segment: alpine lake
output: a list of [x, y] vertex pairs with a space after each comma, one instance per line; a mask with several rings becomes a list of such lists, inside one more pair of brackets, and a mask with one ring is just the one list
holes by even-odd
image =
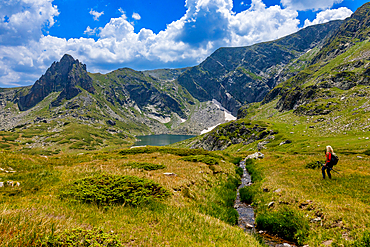
[[135, 142], [133, 146], [147, 146], [145, 145], [152, 146], [163, 146], [171, 144], [188, 139], [196, 136], [192, 135], [179, 135], [165, 134], [161, 134], [159, 135], [153, 135], [139, 136], [135, 137], [139, 140]]

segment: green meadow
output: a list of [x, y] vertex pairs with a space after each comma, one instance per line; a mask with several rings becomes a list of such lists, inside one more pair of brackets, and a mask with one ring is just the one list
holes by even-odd
[[77, 154], [41, 156], [36, 154], [23, 154], [10, 151], [1, 151], [0, 156], [1, 168], [15, 172], [0, 172], [1, 181], [10, 181], [19, 182], [20, 186], [7, 186], [0, 188], [0, 241], [3, 246], [73, 246], [107, 246], [260, 246], [258, 242], [235, 225], [237, 221], [237, 213], [233, 207], [236, 187], [239, 183], [241, 177], [235, 173], [235, 165], [221, 155], [211, 154], [216, 163], [208, 164], [203, 162], [205, 150], [199, 150], [199, 156], [195, 150], [147, 148], [144, 150], [136, 149], [108, 152], [86, 152]]

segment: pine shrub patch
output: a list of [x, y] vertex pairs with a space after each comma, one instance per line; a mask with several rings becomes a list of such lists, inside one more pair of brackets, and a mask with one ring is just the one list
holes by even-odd
[[98, 205], [125, 204], [127, 205], [136, 206], [154, 199], [164, 199], [171, 194], [159, 184], [147, 179], [140, 178], [133, 176], [124, 176], [104, 174], [97, 175], [80, 179], [62, 189], [60, 194], [61, 198], [72, 198], [72, 200], [88, 203], [95, 203]]
[[130, 162], [125, 166], [129, 166], [133, 168], [142, 169], [148, 171], [154, 170], [165, 169], [166, 167], [165, 165], [161, 164], [155, 164], [147, 162]]
[[206, 155], [221, 159], [221, 156], [213, 153], [209, 151], [202, 149], [190, 149], [180, 148], [160, 147], [149, 146], [147, 147], [141, 147], [128, 149], [124, 149], [119, 152], [119, 154], [124, 155], [131, 155], [140, 154], [144, 153], [149, 154], [157, 152], [161, 153], [170, 154], [181, 156], [202, 155]]
[[77, 229], [66, 230], [62, 233], [56, 237], [52, 236], [50, 237], [41, 244], [39, 245], [52, 247], [61, 246], [80, 247], [87, 246], [98, 246], [117, 247], [124, 246], [118, 238], [117, 234], [111, 233], [105, 233], [99, 229], [86, 230], [86, 229], [77, 228]]
[[188, 156], [181, 159], [185, 161], [196, 162], [202, 162], [209, 165], [218, 165], [219, 163], [219, 159], [211, 156], [205, 155], [196, 155], [192, 156]]
[[244, 187], [239, 190], [240, 196], [240, 200], [245, 203], [250, 204], [253, 202], [253, 197], [255, 192], [254, 192], [252, 187], [250, 186], [246, 186]]
[[298, 212], [286, 207], [283, 207], [276, 211], [262, 213], [257, 216], [256, 220], [257, 228], [266, 230], [271, 233], [276, 234], [284, 239], [297, 242], [298, 244], [302, 244], [305, 238], [308, 234], [309, 228], [309, 224], [307, 218], [306, 218]]
[[319, 164], [316, 162], [310, 162], [306, 164], [305, 167], [305, 168], [312, 169], [317, 169], [321, 168], [321, 164]]

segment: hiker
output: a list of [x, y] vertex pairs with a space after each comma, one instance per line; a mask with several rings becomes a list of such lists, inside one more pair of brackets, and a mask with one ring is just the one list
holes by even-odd
[[332, 170], [333, 166], [332, 161], [331, 163], [332, 157], [332, 156], [334, 153], [334, 151], [332, 147], [328, 145], [329, 146], [326, 146], [325, 154], [326, 158], [326, 162], [325, 163], [322, 167], [322, 171], [323, 179], [325, 179], [325, 169], [328, 175], [329, 179], [331, 179], [331, 175], [330, 171]]

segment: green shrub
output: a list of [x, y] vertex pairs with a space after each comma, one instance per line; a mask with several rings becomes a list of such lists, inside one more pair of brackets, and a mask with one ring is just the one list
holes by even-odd
[[219, 160], [221, 159], [206, 155], [196, 155], [192, 156], [188, 156], [181, 159], [185, 161], [196, 162], [201, 162], [205, 163], [209, 165], [219, 165]]
[[351, 246], [356, 247], [366, 247], [370, 246], [370, 231], [366, 230], [360, 238], [355, 241], [354, 242]]
[[231, 163], [236, 164], [234, 165], [239, 165], [240, 161], [244, 158], [242, 157], [228, 157]]
[[287, 207], [283, 207], [277, 211], [262, 213], [257, 216], [256, 220], [257, 228], [266, 230], [270, 233], [275, 234], [287, 240], [294, 241], [301, 245], [308, 234], [309, 228], [309, 224], [308, 219], [304, 217], [301, 213], [294, 211]]
[[132, 155], [146, 153], [148, 154], [157, 152], [169, 154], [172, 154], [180, 156], [201, 155], [208, 155], [217, 158], [221, 158], [221, 156], [212, 153], [212, 152], [202, 149], [193, 149], [177, 148], [149, 146], [147, 147], [142, 147], [126, 149], [120, 151], [119, 153], [122, 155], [127, 155], [131, 154]]
[[235, 208], [233, 207], [235, 202], [236, 196], [236, 190], [240, 183], [240, 179], [229, 177], [227, 181], [223, 181], [220, 185], [212, 188], [210, 193], [215, 196], [211, 196], [212, 199], [207, 201], [206, 204], [200, 205], [200, 212], [211, 216], [219, 219], [233, 225], [237, 224], [239, 216]]
[[241, 167], [237, 166], [236, 165], [235, 170], [236, 174], [240, 176], [241, 178], [243, 175], [244, 171]]
[[99, 229], [95, 229], [89, 230], [78, 228], [79, 229], [66, 230], [62, 233], [56, 237], [52, 236], [47, 239], [40, 245], [43, 246], [53, 247], [56, 246], [74, 246], [78, 247], [89, 246], [99, 246], [116, 247], [123, 246], [119, 239], [117, 235], [113, 233], [105, 233]]
[[307, 164], [306, 163], [305, 168], [312, 169], [317, 169], [321, 168], [321, 164], [320, 164], [316, 162], [311, 162]]
[[15, 133], [17, 134], [9, 136], [4, 136], [3, 139], [5, 141], [13, 141], [14, 142], [17, 138], [18, 140], [19, 134]]
[[62, 189], [60, 194], [61, 198], [71, 198], [74, 200], [87, 203], [95, 203], [98, 205], [123, 204], [136, 206], [154, 199], [163, 199], [171, 194], [159, 184], [147, 179], [144, 179], [133, 176], [124, 176], [104, 174], [100, 174], [94, 176], [81, 179], [74, 182], [73, 184], [66, 186]]
[[251, 159], [247, 159], [245, 164], [246, 168], [246, 169], [251, 176], [252, 183], [253, 182], [257, 182], [262, 180], [262, 175], [260, 171], [256, 169], [256, 168], [254, 164], [254, 160]]
[[250, 204], [253, 202], [254, 192], [252, 187], [250, 186], [246, 186], [244, 187], [239, 190], [240, 196], [240, 200], [245, 203]]
[[0, 149], [7, 149], [11, 146], [9, 144], [1, 143], [0, 144]]
[[145, 162], [130, 162], [126, 165], [129, 166], [133, 168], [143, 169], [147, 171], [163, 169], [167, 167], [166, 166], [162, 164], [156, 164]]

